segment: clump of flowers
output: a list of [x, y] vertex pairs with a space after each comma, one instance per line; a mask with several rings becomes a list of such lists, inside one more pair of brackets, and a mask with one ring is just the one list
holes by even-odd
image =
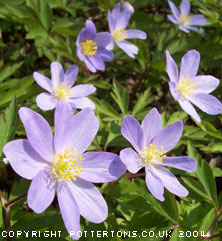
[[195, 50], [191, 50], [186, 53], [182, 58], [181, 62], [180, 75], [178, 73], [177, 65], [167, 50], [166, 55], [167, 65], [166, 70], [170, 79], [169, 85], [170, 91], [175, 100], [178, 101], [182, 109], [195, 119], [196, 121], [200, 122], [201, 120], [199, 116], [194, 108], [191, 103], [195, 105], [203, 111], [211, 115], [216, 115], [222, 113], [222, 103], [215, 97], [209, 94], [216, 89], [219, 84], [219, 79], [209, 75], [196, 75], [198, 71], [200, 59], [200, 54]]
[[186, 1], [182, 1], [180, 5], [180, 12], [174, 4], [173, 2], [169, 1], [168, 2], [170, 7], [173, 14], [174, 15], [169, 15], [167, 16], [170, 21], [179, 26], [179, 29], [183, 31], [188, 33], [191, 30], [201, 33], [201, 31], [197, 28], [193, 26], [204, 26], [206, 25], [206, 21], [203, 15], [199, 14], [195, 15], [190, 15], [190, 2]]
[[124, 118], [122, 122], [121, 131], [122, 135], [130, 142], [134, 149], [128, 148], [121, 150], [120, 157], [123, 162], [131, 173], [135, 173], [145, 166], [146, 178], [146, 185], [155, 198], [161, 201], [164, 201], [164, 187], [174, 194], [180, 196], [187, 196], [188, 192], [178, 181], [174, 174], [168, 170], [163, 166], [168, 166], [191, 172], [195, 171], [198, 163], [193, 159], [186, 156], [172, 157], [168, 157], [167, 154], [177, 143], [181, 136], [183, 128], [182, 122], [178, 121], [162, 129], [162, 124], [161, 117], [156, 108], [154, 108], [146, 115], [141, 125], [136, 119], [129, 115]]
[[110, 61], [112, 60], [114, 56], [112, 52], [112, 51], [106, 49], [107, 45], [111, 42], [112, 38], [110, 34], [107, 32], [103, 32], [97, 33], [96, 30], [94, 23], [90, 20], [87, 20], [86, 23], [85, 28], [82, 29], [78, 37], [76, 42], [77, 48], [77, 54], [80, 60], [85, 62], [85, 63], [91, 72], [96, 72], [96, 70], [104, 70], [105, 66], [104, 61]]
[[22, 107], [19, 111], [20, 118], [25, 128], [28, 139], [21, 139], [12, 141], [6, 144], [3, 151], [14, 171], [24, 178], [32, 180], [27, 197], [28, 205], [35, 213], [42, 213], [52, 202], [57, 191], [58, 202], [67, 232], [74, 231], [73, 239], [78, 239], [77, 232], [80, 231], [80, 215], [92, 222], [99, 223], [106, 219], [108, 211], [107, 205], [103, 197], [96, 187], [91, 182], [99, 183], [104, 182], [109, 182], [117, 179], [127, 170], [117, 155], [105, 152], [84, 152], [88, 147], [94, 138], [98, 130], [99, 122], [91, 109], [87, 108], [73, 116], [73, 110], [67, 102], [62, 101], [57, 104], [54, 121], [55, 125], [55, 129], [54, 138], [49, 124], [41, 115], [28, 108]]
[[122, 7], [125, 10], [121, 11], [121, 4], [119, 3], [118, 2], [110, 13], [110, 9], [108, 12], [108, 16], [109, 28], [112, 36], [112, 40], [110, 44], [108, 45], [107, 49], [108, 49], [112, 50], [114, 47], [114, 43], [116, 43], [118, 47], [122, 49], [126, 54], [133, 58], [135, 58], [135, 54], [139, 53], [138, 52], [138, 47], [127, 40], [127, 39], [131, 39], [135, 38], [140, 39], [146, 39], [147, 36], [146, 33], [140, 30], [132, 29], [127, 30], [125, 29], [127, 26], [130, 18], [133, 13], [134, 8], [133, 10], [132, 6], [125, 2]]
[[37, 84], [49, 92], [50, 93], [42, 93], [37, 96], [36, 101], [38, 106], [43, 110], [49, 110], [54, 109], [59, 101], [67, 101], [71, 105], [79, 109], [90, 108], [94, 109], [95, 107], [94, 103], [90, 100], [87, 96], [95, 92], [96, 88], [90, 84], [82, 84], [72, 87], [74, 85], [76, 78], [78, 74], [78, 66], [72, 65], [64, 72], [63, 68], [60, 63], [56, 62], [51, 62], [51, 80], [45, 76], [35, 71], [33, 76]]

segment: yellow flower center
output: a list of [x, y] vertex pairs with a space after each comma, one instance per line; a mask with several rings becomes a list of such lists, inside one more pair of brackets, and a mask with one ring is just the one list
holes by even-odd
[[52, 161], [53, 165], [52, 168], [51, 173], [55, 179], [59, 179], [59, 181], [65, 181], [63, 180], [70, 182], [68, 181], [74, 180], [74, 182], [79, 175], [81, 171], [82, 173], [83, 171], [81, 163], [79, 166], [79, 162], [84, 161], [84, 157], [83, 159], [81, 155], [77, 154], [79, 153], [73, 148], [70, 148], [66, 149], [62, 152], [58, 153], [53, 157]]
[[118, 42], [123, 41], [124, 41], [127, 36], [128, 36], [127, 31], [123, 29], [123, 27], [120, 28], [115, 30], [114, 30], [112, 34], [114, 40]]
[[194, 80], [193, 82], [188, 74], [185, 79], [183, 76], [180, 80], [178, 85], [177, 86], [177, 92], [179, 92], [185, 97], [191, 96], [193, 93], [197, 88], [195, 87], [196, 83]]
[[71, 95], [70, 86], [66, 85], [66, 83], [62, 82], [61, 81], [55, 90], [55, 98], [59, 100], [68, 100], [68, 99]]
[[189, 16], [185, 14], [181, 14], [180, 17], [180, 19], [179, 20], [181, 25], [186, 26], [190, 23], [190, 16]]
[[96, 42], [95, 42], [91, 40], [86, 40], [86, 41], [81, 43], [82, 47], [82, 50], [81, 50], [84, 55], [87, 56], [91, 56], [96, 54], [98, 48]]
[[[156, 165], [162, 163], [162, 159], [167, 157], [164, 154], [164, 148], [162, 146], [158, 148], [158, 147], [152, 144], [151, 143], [148, 147], [144, 147], [141, 154], [143, 160], [146, 165], [151, 166]], [[158, 144], [158, 143], [159, 142], [155, 143]]]

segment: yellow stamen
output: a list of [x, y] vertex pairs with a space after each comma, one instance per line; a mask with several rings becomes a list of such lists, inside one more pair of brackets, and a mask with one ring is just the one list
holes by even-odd
[[164, 154], [164, 148], [161, 146], [159, 149], [158, 147], [153, 145], [154, 144], [150, 144], [148, 147], [143, 148], [141, 155], [144, 162], [146, 164], [149, 166], [156, 165], [162, 163], [162, 159], [167, 157]]
[[188, 74], [185, 78], [183, 76], [180, 80], [178, 85], [177, 86], [177, 92], [179, 92], [185, 97], [191, 96], [193, 93], [197, 88], [195, 87], [196, 83], [194, 80], [193, 82]]
[[56, 89], [55, 90], [55, 98], [59, 100], [68, 100], [71, 95], [70, 86], [69, 86], [65, 83], [64, 82], [60, 82]]
[[121, 28], [114, 30], [112, 34], [113, 39], [118, 42], [124, 41], [128, 35], [126, 30], [122, 29], [124, 28], [122, 26]]
[[82, 47], [82, 50], [81, 50], [84, 55], [87, 56], [92, 56], [96, 54], [97, 52], [98, 47], [97, 46], [96, 42], [95, 42], [91, 40], [86, 40], [86, 41], [81, 43]]
[[56, 154], [52, 160], [53, 165], [52, 168], [51, 172], [52, 176], [56, 179], [59, 179], [59, 181], [64, 181], [64, 180], [68, 182], [72, 180], [76, 181], [76, 177], [78, 177], [80, 173], [78, 172], [83, 172], [82, 165], [76, 165], [80, 162], [84, 160], [78, 153], [74, 148], [70, 148], [66, 149], [62, 152]]
[[190, 23], [190, 16], [185, 14], [181, 14], [180, 17], [179, 21], [181, 25], [186, 26]]

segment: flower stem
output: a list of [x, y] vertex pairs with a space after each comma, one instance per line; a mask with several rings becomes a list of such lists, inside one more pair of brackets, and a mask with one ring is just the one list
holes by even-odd
[[17, 203], [25, 198], [26, 198], [27, 194], [28, 193], [25, 193], [20, 196], [12, 200], [7, 202], [6, 204], [5, 202], [5, 207], [7, 208], [12, 206], [13, 205]]

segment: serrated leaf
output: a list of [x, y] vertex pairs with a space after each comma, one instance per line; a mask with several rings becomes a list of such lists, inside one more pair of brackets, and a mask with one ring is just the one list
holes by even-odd
[[15, 71], [21, 67], [23, 63], [24, 62], [22, 62], [9, 66], [4, 67], [4, 68], [5, 69], [1, 70], [0, 75], [0, 82], [4, 80], [15, 73]]
[[49, 30], [52, 24], [52, 12], [47, 1], [43, 0], [41, 0], [40, 5], [40, 13], [41, 21], [43, 25], [47, 31]]
[[16, 100], [14, 97], [9, 107], [6, 109], [4, 114], [1, 114], [0, 119], [0, 158], [2, 157], [2, 153], [4, 145], [14, 137], [16, 131], [17, 125], [17, 115], [18, 117], [17, 110]]

